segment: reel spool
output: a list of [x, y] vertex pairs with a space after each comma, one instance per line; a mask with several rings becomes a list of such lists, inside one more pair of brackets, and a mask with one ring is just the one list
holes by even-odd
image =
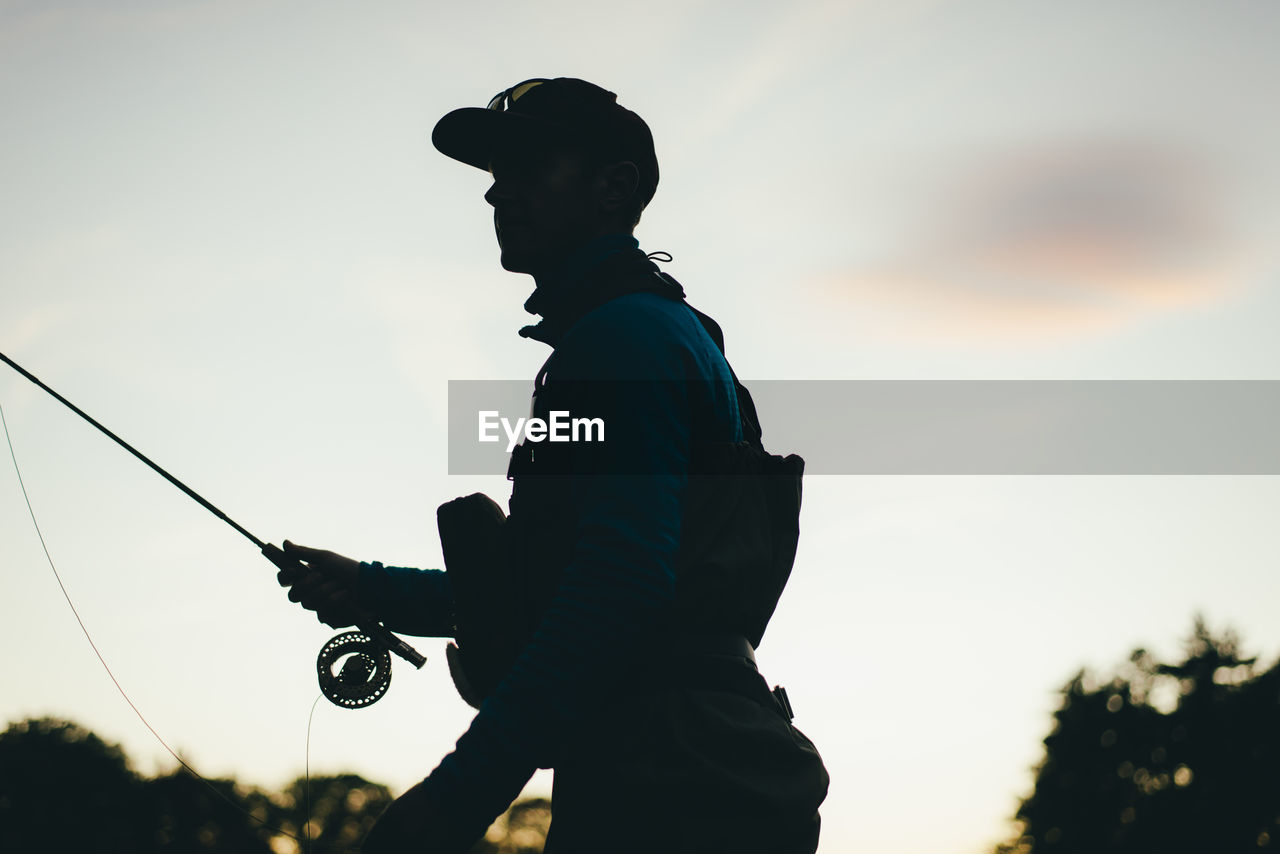
[[[391, 680], [391, 660], [389, 652], [361, 631], [350, 631], [336, 636], [326, 643], [317, 657], [317, 671], [320, 689], [326, 698], [339, 707], [354, 709], [371, 705], [386, 694]], [[340, 670], [335, 674], [333, 667], [341, 660]]]

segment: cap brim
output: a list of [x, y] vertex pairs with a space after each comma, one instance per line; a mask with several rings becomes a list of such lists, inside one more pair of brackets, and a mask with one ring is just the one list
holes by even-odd
[[504, 147], [545, 138], [549, 132], [549, 127], [536, 118], [507, 111], [502, 112], [476, 107], [468, 107], [454, 110], [442, 117], [432, 131], [432, 143], [442, 153], [451, 158], [488, 172], [494, 153]]

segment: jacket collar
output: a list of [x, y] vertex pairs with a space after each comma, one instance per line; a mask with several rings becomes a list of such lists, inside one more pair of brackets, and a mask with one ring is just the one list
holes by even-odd
[[638, 247], [638, 242], [631, 235], [615, 234], [597, 238], [578, 250], [555, 275], [538, 278], [536, 288], [523, 305], [526, 311], [542, 317], [541, 322], [520, 328], [519, 336], [545, 342], [555, 349], [567, 331], [584, 315], [593, 309], [617, 297], [634, 292], [653, 292], [678, 300], [684, 297], [683, 288], [673, 280], [660, 274], [657, 266]]

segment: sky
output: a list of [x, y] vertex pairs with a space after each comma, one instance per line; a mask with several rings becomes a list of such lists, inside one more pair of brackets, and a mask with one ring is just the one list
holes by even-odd
[[[483, 173], [438, 155], [428, 141], [436, 119], [530, 77], [576, 76], [605, 85], [653, 128], [662, 182], [636, 233], [645, 249], [673, 254], [666, 268], [726, 331], [729, 359], [748, 388], [753, 380], [1278, 379], [1280, 120], [1274, 109], [1280, 7], [1264, 1], [1043, 4], [1019, 2], [648, 2], [622, 13], [593, 3], [64, 2], [0, 2], [0, 349], [267, 541], [291, 540], [389, 564], [441, 567], [434, 507], [476, 490], [507, 500], [504, 478], [447, 474], [447, 381], [532, 379], [548, 350], [516, 335], [532, 280], [500, 270]], [[1274, 476], [816, 476], [807, 477], [797, 566], [757, 656], [768, 681], [783, 684], [832, 773], [821, 852], [978, 854], [1008, 836], [1065, 682], [1083, 666], [1106, 674], [1139, 645], [1172, 659], [1199, 612], [1268, 664], [1280, 654], [1277, 622], [1280, 486]], [[72, 600], [120, 682], [160, 734], [201, 772], [274, 788], [303, 772], [316, 652], [333, 632], [287, 601], [252, 545], [6, 367], [0, 397], [34, 509]], [[123, 745], [145, 774], [174, 765], [112, 686], [61, 596], [8, 463], [0, 467], [0, 717], [66, 716]], [[441, 640], [420, 640], [424, 670], [397, 664], [389, 696], [364, 711], [317, 707], [309, 749], [313, 774], [351, 770], [402, 791], [432, 770], [471, 720], [448, 680]], [[538, 773], [526, 793], [549, 794], [550, 774]]]

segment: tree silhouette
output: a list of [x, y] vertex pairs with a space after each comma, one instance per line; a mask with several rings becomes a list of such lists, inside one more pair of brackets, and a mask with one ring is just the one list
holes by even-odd
[[515, 802], [499, 820], [490, 828], [489, 833], [470, 850], [469, 854], [539, 854], [543, 851], [551, 820], [551, 801], [545, 798], [530, 798]]
[[[278, 794], [244, 787], [232, 779], [200, 779], [185, 769], [148, 779], [132, 771], [123, 750], [70, 721], [42, 717], [11, 724], [0, 736], [0, 852], [127, 852], [131, 854], [187, 854], [269, 854], [288, 851], [303, 854], [344, 854], [354, 851], [393, 797], [387, 787], [353, 774], [297, 778]], [[517, 801], [473, 847], [470, 854], [537, 854], [542, 851], [550, 820], [550, 802], [542, 797]]]
[[142, 784], [118, 745], [108, 744], [89, 731], [69, 721], [43, 717], [14, 724], [0, 735], [0, 852], [49, 851], [136, 851], [143, 836], [135, 807]]
[[381, 813], [394, 800], [387, 787], [352, 774], [297, 779], [290, 783], [276, 800], [272, 824], [304, 840], [301, 848], [317, 854], [354, 851]]
[[167, 775], [145, 781], [140, 802], [136, 807], [137, 814], [149, 832], [145, 844], [136, 849], [141, 852], [204, 852], [211, 854], [271, 854], [270, 840], [274, 832], [265, 825], [271, 824], [270, 800], [260, 792], [243, 792], [234, 780], [198, 778], [184, 768]]
[[1016, 817], [1024, 826], [1020, 838], [996, 849], [1003, 854], [1105, 854], [1109, 852], [1213, 852], [1256, 851], [1280, 840], [1280, 664], [1258, 674], [1255, 657], [1242, 658], [1238, 639], [1229, 631], [1216, 638], [1198, 616], [1181, 664], [1158, 664], [1146, 651], [1136, 649], [1118, 675], [1106, 683], [1094, 683], [1083, 670], [1066, 684], [1032, 794], [1023, 801]]

